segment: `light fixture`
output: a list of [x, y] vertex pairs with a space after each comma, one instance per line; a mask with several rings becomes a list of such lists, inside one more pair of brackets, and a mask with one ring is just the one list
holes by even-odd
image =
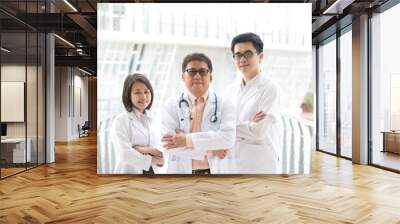
[[67, 1], [69, 0], [64, 0], [64, 1], [74, 12], [78, 12], [78, 10], [69, 2]]
[[68, 45], [74, 48], [75, 48], [75, 45], [74, 45], [65, 39], [60, 36], [56, 34], [54, 34], [55, 36], [56, 37]]
[[92, 76], [92, 74], [87, 71], [82, 69], [78, 67], [77, 66], [78, 70], [79, 70], [84, 73], [90, 76]]
[[12, 51], [4, 47], [1, 47], [1, 51], [3, 51], [7, 53], [10, 53]]
[[78, 55], [84, 55], [87, 53], [84, 53], [83, 49], [79, 48], [77, 48], [76, 51]]
[[344, 9], [354, 2], [356, 0], [337, 0], [325, 10], [324, 11], [322, 14], [342, 14]]

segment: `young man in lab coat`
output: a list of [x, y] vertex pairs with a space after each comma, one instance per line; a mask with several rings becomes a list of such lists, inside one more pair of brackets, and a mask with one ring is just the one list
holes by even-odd
[[182, 66], [182, 79], [185, 83], [186, 89], [176, 97], [169, 100], [162, 114], [162, 122], [164, 135], [162, 139], [166, 150], [167, 164], [167, 173], [176, 174], [207, 174], [236, 173], [233, 159], [230, 151], [234, 144], [235, 140], [235, 129], [236, 125], [235, 120], [235, 110], [232, 103], [208, 89], [212, 79], [212, 72], [213, 70], [211, 61], [205, 54], [199, 53], [194, 53], [186, 56], [183, 61]]
[[237, 118], [235, 150], [235, 154], [237, 169], [238, 173], [245, 174], [274, 174], [279, 172], [279, 164], [278, 151], [280, 148], [280, 131], [278, 109], [279, 94], [278, 87], [267, 75], [262, 72], [262, 62], [264, 58], [263, 43], [259, 36], [253, 33], [243, 33], [233, 38], [231, 45], [231, 49], [235, 65], [242, 75], [240, 79], [233, 84], [228, 90], [238, 109], [236, 117]]

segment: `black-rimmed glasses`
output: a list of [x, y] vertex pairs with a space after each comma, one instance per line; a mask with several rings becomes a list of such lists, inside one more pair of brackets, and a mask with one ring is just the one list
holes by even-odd
[[201, 77], [202, 75], [202, 77], [207, 75], [209, 72], [209, 70], [207, 69], [202, 69], [198, 70], [192, 69], [186, 69], [185, 71], [192, 77], [193, 77], [198, 73]]
[[233, 56], [233, 58], [236, 60], [240, 60], [243, 56], [246, 60], [247, 59], [253, 56], [254, 55], [258, 54], [257, 53], [255, 50], [254, 52], [249, 50], [242, 53], [240, 52], [236, 52]]

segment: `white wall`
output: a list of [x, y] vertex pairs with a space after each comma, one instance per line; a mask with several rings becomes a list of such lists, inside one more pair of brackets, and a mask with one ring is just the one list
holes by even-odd
[[[85, 121], [88, 121], [88, 78], [80, 75], [83, 74], [76, 70], [74, 70], [74, 80], [73, 87], [74, 85], [74, 90], [72, 98], [74, 102], [70, 104], [75, 106], [71, 109], [72, 113], [71, 126], [72, 128], [70, 134], [70, 135], [75, 136], [72, 138], [74, 138], [78, 137], [79, 133], [77, 128], [78, 124], [83, 125]], [[76, 73], [79, 72], [78, 74]]]
[[68, 112], [68, 98], [69, 100], [68, 91], [68, 87], [69, 83], [68, 76], [68, 67], [56, 67], [55, 70], [55, 141], [67, 141], [67, 119], [69, 115]]
[[[31, 71], [35, 68], [31, 66], [29, 66], [26, 68], [25, 65], [18, 65], [14, 64], [16, 65], [2, 65], [1, 68], [1, 81], [11, 81], [26, 82], [25, 78], [26, 74], [26, 70], [27, 68], [28, 73], [33, 72]], [[25, 122], [7, 122], [7, 136], [10, 137], [25, 137]], [[34, 94], [33, 93], [29, 93], [26, 95], [30, 96]], [[6, 110], [9, 108], [1, 108], [1, 110]], [[31, 117], [29, 117], [30, 121]]]
[[76, 69], [71, 67], [56, 67], [55, 113], [56, 126], [55, 139], [57, 141], [67, 141], [79, 138], [78, 128], [78, 124], [83, 125], [84, 122], [88, 120], [88, 78], [83, 76], [83, 73]]
[[[7, 122], [7, 137], [14, 138], [12, 137], [21, 138], [27, 137], [31, 143], [30, 147], [32, 152], [32, 161], [35, 162], [38, 157], [40, 163], [44, 163], [45, 155], [44, 157], [45, 143], [44, 137], [45, 133], [45, 127], [44, 102], [45, 98], [44, 79], [43, 81], [44, 76], [41, 66], [31, 65], [25, 66], [25, 64], [3, 64], [1, 67], [1, 82], [24, 82], [26, 86], [26, 107], [24, 101], [21, 109], [22, 114], [26, 112], [26, 120], [19, 122]], [[13, 108], [7, 107], [1, 107], [2, 112], [13, 113]], [[51, 148], [47, 150], [51, 153]], [[2, 95], [2, 98], [7, 96]]]

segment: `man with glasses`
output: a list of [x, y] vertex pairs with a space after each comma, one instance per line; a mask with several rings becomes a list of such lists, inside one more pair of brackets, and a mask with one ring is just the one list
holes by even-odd
[[162, 138], [163, 146], [166, 150], [167, 164], [167, 173], [184, 174], [207, 174], [236, 173], [230, 150], [233, 146], [235, 141], [235, 110], [231, 102], [223, 98], [210, 90], [209, 86], [212, 80], [212, 73], [213, 69], [211, 61], [205, 54], [199, 53], [194, 53], [186, 56], [183, 61], [182, 66], [182, 79], [184, 82], [187, 90], [167, 102], [165, 110], [162, 114], [163, 137]]
[[278, 151], [280, 147], [280, 142], [278, 116], [278, 104], [279, 94], [278, 87], [267, 75], [262, 72], [262, 62], [264, 58], [263, 43], [259, 36], [253, 33], [243, 33], [233, 38], [231, 45], [231, 50], [233, 54], [234, 63], [241, 74], [240, 79], [227, 89], [237, 108], [236, 120], [237, 124], [236, 129], [235, 156], [237, 169], [238, 173], [247, 174], [252, 174], [256, 173], [265, 174], [271, 174], [279, 172], [279, 162]]

